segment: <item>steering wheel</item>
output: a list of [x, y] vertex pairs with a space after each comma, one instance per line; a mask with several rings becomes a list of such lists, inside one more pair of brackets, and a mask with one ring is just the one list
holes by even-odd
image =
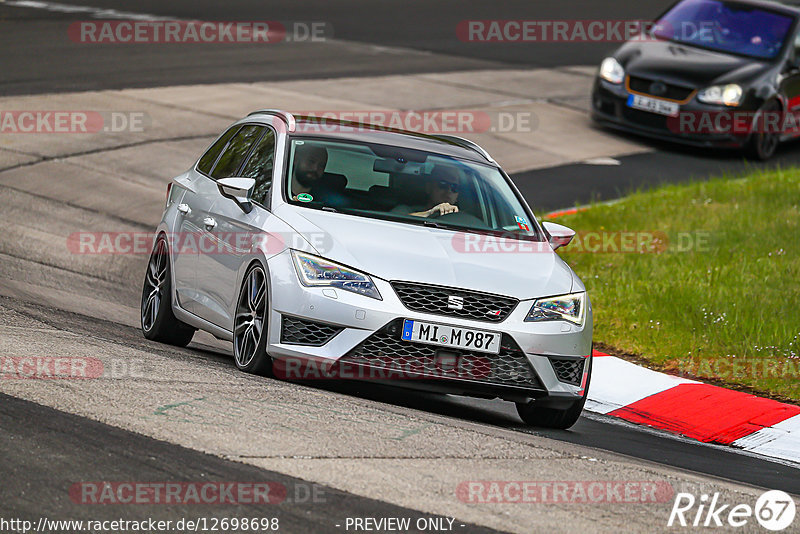
[[452, 223], [467, 225], [484, 229], [490, 229], [490, 227], [481, 219], [471, 214], [461, 211], [444, 214], [432, 218], [443, 220], [450, 223]]

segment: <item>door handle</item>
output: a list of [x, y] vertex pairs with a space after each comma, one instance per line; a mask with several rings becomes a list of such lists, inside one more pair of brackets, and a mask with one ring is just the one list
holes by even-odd
[[187, 215], [191, 213], [191, 210], [188, 204], [182, 203], [177, 206], [177, 210], [183, 215]]
[[217, 225], [217, 222], [211, 217], [207, 217], [203, 219], [203, 224], [205, 225], [206, 229], [210, 231], [210, 230], [214, 229]]

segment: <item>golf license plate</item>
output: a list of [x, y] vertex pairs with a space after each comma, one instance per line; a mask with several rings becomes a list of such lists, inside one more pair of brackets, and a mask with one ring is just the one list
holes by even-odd
[[627, 105], [632, 108], [667, 116], [676, 116], [679, 112], [679, 104], [663, 100], [642, 96], [643, 95], [630, 94], [627, 101]]
[[420, 342], [450, 348], [455, 348], [497, 354], [500, 349], [501, 334], [469, 328], [464, 328], [406, 319], [403, 324], [402, 339], [406, 341]]

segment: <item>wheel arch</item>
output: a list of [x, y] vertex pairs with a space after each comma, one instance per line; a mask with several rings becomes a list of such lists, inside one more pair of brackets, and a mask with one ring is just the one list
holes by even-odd
[[[788, 102], [785, 96], [780, 92], [773, 89], [763, 95], [759, 95], [761, 102], [757, 110], [753, 114], [752, 124], [756, 124], [765, 107], [771, 102], [777, 102], [780, 108], [780, 112], [785, 112], [788, 108]], [[751, 130], [747, 135], [744, 144], [746, 146], [751, 143], [756, 132]]]

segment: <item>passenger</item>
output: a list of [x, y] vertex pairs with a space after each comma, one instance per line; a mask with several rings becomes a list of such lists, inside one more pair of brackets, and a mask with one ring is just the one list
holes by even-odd
[[293, 179], [291, 185], [291, 194], [292, 200], [297, 200], [298, 195], [305, 193], [313, 195], [315, 189], [319, 189], [320, 184], [319, 181], [324, 174], [328, 159], [328, 153], [325, 147], [314, 145], [303, 144], [296, 147], [295, 154], [295, 162], [293, 168]]

